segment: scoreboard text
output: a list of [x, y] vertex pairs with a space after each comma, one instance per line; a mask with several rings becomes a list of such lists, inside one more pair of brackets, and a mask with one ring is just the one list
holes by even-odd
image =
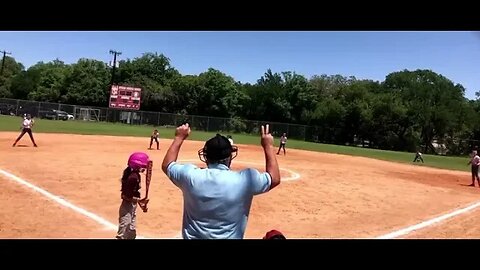
[[109, 105], [110, 108], [121, 109], [136, 110], [140, 110], [141, 96], [141, 88], [130, 87], [128, 86], [112, 85], [111, 89]]

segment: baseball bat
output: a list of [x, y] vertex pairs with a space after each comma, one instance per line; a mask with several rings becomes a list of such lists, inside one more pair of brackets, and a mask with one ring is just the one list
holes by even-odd
[[152, 176], [153, 166], [153, 161], [149, 161], [148, 165], [147, 166], [146, 184], [146, 192], [145, 199], [148, 199], [148, 196], [149, 188]]
[[[152, 176], [153, 165], [153, 161], [149, 161], [147, 166], [146, 179], [146, 192], [145, 197], [141, 200], [147, 200], [148, 198], [148, 196], [149, 188]], [[148, 208], [146, 207], [148, 202], [145, 204], [144, 212], [147, 212]]]

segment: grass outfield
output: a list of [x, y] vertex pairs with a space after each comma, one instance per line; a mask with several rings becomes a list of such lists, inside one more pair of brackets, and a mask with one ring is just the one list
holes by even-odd
[[[96, 122], [72, 121], [57, 121], [40, 119], [36, 119], [36, 125], [33, 132], [52, 133], [68, 133], [73, 134], [96, 135], [131, 136], [144, 137], [149, 137], [153, 129], [152, 126], [127, 125], [118, 123]], [[290, 139], [287, 144], [287, 148], [293, 148], [314, 151], [359, 156], [404, 163], [412, 163], [415, 153], [388, 151], [364, 148], [323, 144], [300, 141]], [[424, 155], [425, 164], [415, 163], [420, 166], [427, 166], [446, 169], [465, 171], [471, 170], [467, 165], [468, 157], [449, 157], [430, 155]], [[0, 118], [0, 131], [20, 131], [21, 118], [1, 115]], [[233, 135], [234, 143], [243, 144], [251, 144], [260, 145], [260, 140], [259, 136], [238, 134]], [[193, 131], [189, 139], [204, 141], [215, 135], [214, 132]], [[173, 138], [174, 130], [170, 128], [157, 128], [160, 133], [160, 138]]]

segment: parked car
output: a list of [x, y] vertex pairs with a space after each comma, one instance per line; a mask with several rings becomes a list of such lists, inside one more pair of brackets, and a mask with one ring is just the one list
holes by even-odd
[[69, 120], [73, 120], [74, 118], [74, 116], [64, 111], [56, 110], [50, 110], [52, 111], [48, 111], [44, 116], [44, 118], [50, 119], [53, 120], [65, 120], [63, 121]]
[[8, 104], [0, 104], [0, 114], [5, 115], [15, 115], [15, 106]]
[[68, 117], [68, 120], [74, 120], [74, 116], [71, 114], [67, 113]]

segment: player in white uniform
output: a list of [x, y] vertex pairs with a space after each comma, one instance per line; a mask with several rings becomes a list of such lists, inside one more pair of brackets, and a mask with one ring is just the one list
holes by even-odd
[[287, 138], [286, 133], [283, 133], [283, 134], [280, 139], [280, 145], [277, 152], [277, 155], [279, 155], [281, 149], [283, 148], [284, 155], [286, 155], [286, 153], [285, 146], [287, 142]]
[[471, 165], [471, 167], [472, 183], [469, 185], [474, 187], [475, 185], [475, 178], [478, 182], [480, 188], [480, 178], [478, 174], [479, 172], [480, 160], [480, 156], [478, 155], [476, 150], [472, 151], [472, 157], [470, 161], [469, 160], [468, 165]]
[[227, 135], [227, 138], [231, 145], [234, 146], [234, 143], [231, 135]]
[[27, 114], [24, 118], [22, 124], [22, 131], [21, 133], [12, 146], [15, 147], [18, 141], [23, 137], [25, 133], [28, 133], [32, 142], [33, 142], [35, 148], [37, 145], [34, 140], [32, 132], [32, 128], [34, 124], [34, 120], [32, 119], [30, 114]]

